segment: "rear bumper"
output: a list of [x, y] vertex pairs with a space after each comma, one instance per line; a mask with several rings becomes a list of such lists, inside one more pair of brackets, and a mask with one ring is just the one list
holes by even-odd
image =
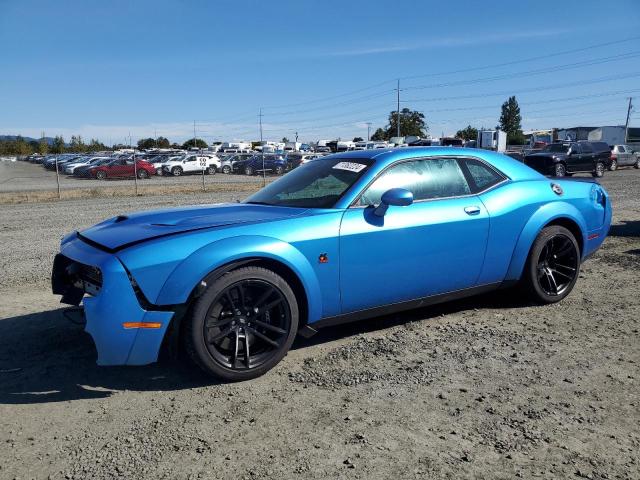
[[[63, 302], [76, 303], [80, 301], [79, 295], [85, 295], [81, 300], [84, 306], [86, 321], [85, 329], [93, 339], [97, 350], [97, 364], [102, 365], [143, 365], [156, 362], [165, 333], [174, 313], [173, 311], [155, 311], [142, 309], [124, 266], [117, 257], [90, 246], [74, 235], [66, 238], [61, 247], [61, 252], [56, 258], [52, 275], [52, 285], [54, 294], [63, 294]], [[97, 282], [78, 277], [73, 265], [83, 267], [89, 267], [93, 271], [99, 271], [101, 279]], [[132, 328], [125, 328], [124, 323], [136, 325]]]

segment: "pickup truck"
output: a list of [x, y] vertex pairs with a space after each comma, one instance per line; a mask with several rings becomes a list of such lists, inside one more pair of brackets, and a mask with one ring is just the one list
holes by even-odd
[[594, 142], [581, 141], [577, 142], [559, 142], [549, 144], [540, 151], [526, 155], [523, 160], [526, 165], [545, 175], [560, 177], [577, 173], [591, 173], [593, 177], [602, 177], [611, 160], [611, 152], [609, 146], [603, 142]]

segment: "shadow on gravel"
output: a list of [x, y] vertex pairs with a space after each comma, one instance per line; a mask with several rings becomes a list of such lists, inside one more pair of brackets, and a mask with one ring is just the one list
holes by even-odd
[[610, 227], [609, 235], [613, 236], [622, 237], [640, 237], [640, 221], [634, 221], [623, 221], [622, 224], [615, 224]]
[[83, 399], [104, 398], [123, 390], [150, 391], [163, 391], [180, 390], [214, 384], [212, 380], [186, 362], [180, 361], [165, 362], [143, 367], [98, 367], [95, 362], [96, 354], [92, 339], [84, 331], [84, 326], [73, 323], [62, 315], [64, 308], [5, 319], [0, 319], [0, 404], [24, 404], [56, 402]]
[[[29, 404], [105, 398], [116, 392], [125, 390], [144, 391], [171, 391], [215, 385], [217, 383], [186, 361], [178, 359], [142, 367], [99, 367], [95, 364], [96, 354], [91, 337], [84, 332], [82, 325], [75, 324], [63, 315], [64, 308], [9, 318], [0, 319], [0, 404]], [[480, 296], [324, 329], [310, 339], [298, 338], [292, 348], [302, 348], [372, 331], [385, 329], [409, 322], [427, 320], [439, 316], [465, 310], [491, 308], [511, 308], [522, 306], [511, 293], [500, 291]]]

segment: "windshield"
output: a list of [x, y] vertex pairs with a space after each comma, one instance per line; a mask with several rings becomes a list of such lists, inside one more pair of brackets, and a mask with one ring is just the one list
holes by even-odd
[[568, 144], [549, 144], [542, 150], [546, 152], [563, 153], [567, 153], [569, 149], [570, 145]]
[[249, 197], [244, 203], [249, 203], [306, 208], [332, 208], [338, 200], [362, 175], [373, 162], [369, 159], [346, 160], [343, 158], [327, 158], [309, 163], [301, 166]]

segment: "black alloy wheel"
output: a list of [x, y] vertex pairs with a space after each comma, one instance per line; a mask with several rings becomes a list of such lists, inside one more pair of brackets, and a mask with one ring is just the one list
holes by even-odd
[[219, 378], [231, 381], [246, 380], [263, 374], [277, 364], [286, 354], [294, 340], [298, 325], [298, 308], [295, 296], [286, 281], [272, 271], [257, 267], [246, 267], [227, 273], [217, 280], [196, 300], [185, 338], [187, 350], [194, 361], [207, 372]]
[[567, 229], [556, 224], [543, 229], [535, 240], [526, 263], [523, 278], [523, 286], [530, 297], [538, 303], [554, 303], [563, 299], [571, 292], [577, 280], [580, 266], [580, 250], [574, 235]]
[[555, 170], [554, 172], [556, 177], [564, 177], [566, 174], [566, 169], [563, 163], [557, 163], [555, 166]]

